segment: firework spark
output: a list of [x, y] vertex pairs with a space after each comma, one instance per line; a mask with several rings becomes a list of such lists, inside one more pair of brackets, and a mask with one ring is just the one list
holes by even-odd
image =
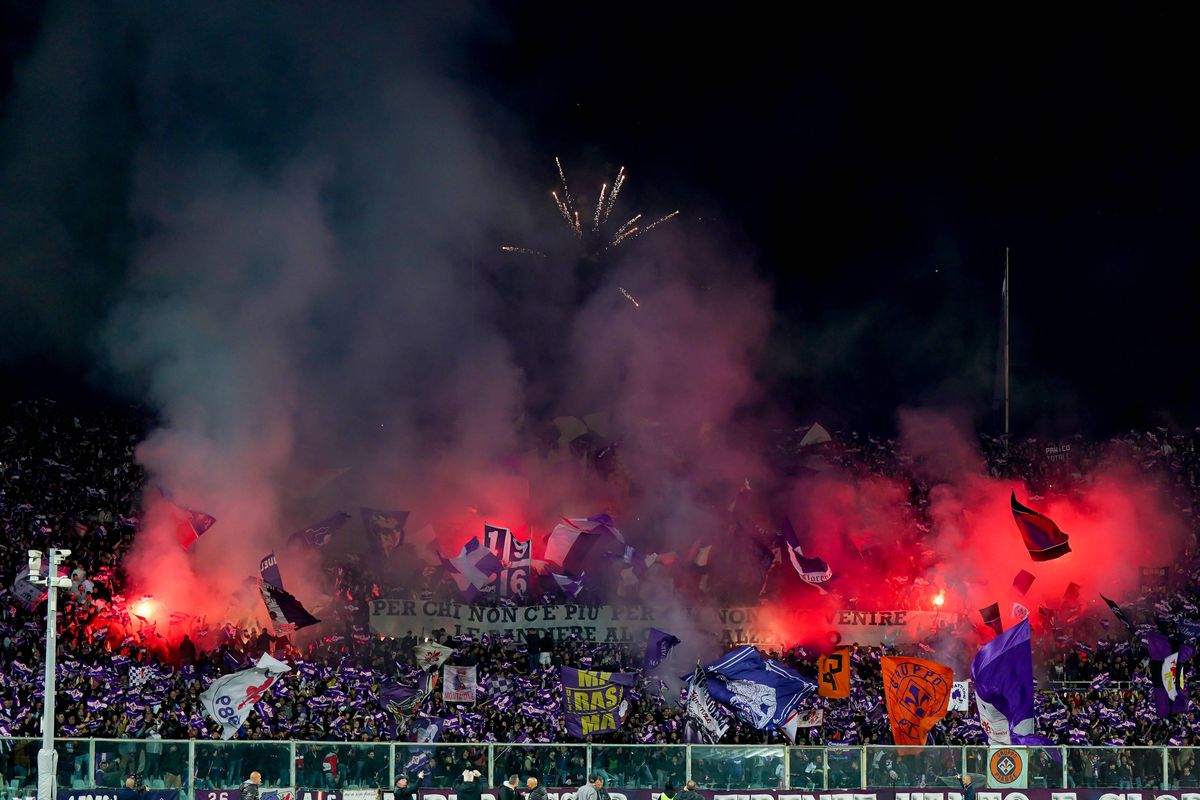
[[[673, 212], [644, 227], [636, 226], [643, 214], [637, 214], [614, 230], [609, 230], [609, 223], [619, 195], [627, 177], [624, 166], [620, 167], [613, 182], [602, 184], [595, 206], [590, 214], [580, 209], [572, 192], [560, 159], [554, 158], [561, 186], [550, 193], [555, 207], [574, 237], [585, 241], [588, 257], [595, 258], [627, 241], [643, 236], [651, 230], [677, 216], [679, 211]], [[504, 252], [547, 258], [546, 254], [530, 248], [512, 245], [506, 245], [501, 248]], [[591, 235], [584, 237], [583, 220], [591, 218]]]
[[640, 308], [640, 304], [637, 300], [628, 290], [623, 287], [618, 287], [621, 294], [636, 308]]

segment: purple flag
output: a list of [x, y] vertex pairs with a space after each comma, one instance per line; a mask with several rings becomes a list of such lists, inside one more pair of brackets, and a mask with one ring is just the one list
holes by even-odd
[[1166, 636], [1156, 631], [1152, 631], [1143, 636], [1148, 650], [1150, 678], [1153, 686], [1156, 712], [1160, 718], [1166, 718], [1173, 714], [1187, 712], [1189, 698], [1183, 686], [1182, 676], [1183, 665], [1194, 653], [1194, 649], [1189, 645], [1183, 645], [1177, 651]]
[[551, 531], [546, 543], [544, 559], [550, 565], [560, 567], [565, 573], [578, 574], [599, 559], [609, 555], [619, 555], [625, 552], [625, 539], [614, 526], [610, 516], [602, 514], [585, 518], [566, 518]]
[[789, 519], [785, 517], [780, 534], [782, 541], [781, 547], [786, 548], [789, 559], [796, 573], [803, 581], [825, 591], [820, 585], [830, 580], [833, 574], [827, 562], [819, 558], [805, 556], [802, 549], [797, 535]]
[[629, 693], [635, 682], [635, 675], [631, 674], [579, 670], [568, 667], [561, 667], [561, 680], [563, 694], [562, 707], [568, 735], [579, 738], [618, 730], [628, 717], [631, 707]]
[[644, 670], [649, 671], [655, 669], [666, 659], [672, 648], [679, 644], [681, 640], [671, 634], [656, 628], [650, 628], [644, 660]]
[[991, 745], [1009, 745], [1013, 744], [1034, 745], [1048, 743], [1045, 737], [1034, 736], [1034, 695], [1031, 640], [1029, 622], [1025, 619], [981, 648], [972, 662], [971, 673], [975, 684], [976, 700], [982, 727]]

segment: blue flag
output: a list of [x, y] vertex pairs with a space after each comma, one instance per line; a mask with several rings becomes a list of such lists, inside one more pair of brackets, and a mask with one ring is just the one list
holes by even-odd
[[972, 663], [971, 674], [975, 684], [976, 700], [981, 723], [990, 745], [1031, 745], [1048, 744], [1050, 740], [1034, 735], [1034, 692], [1030, 630], [1029, 622], [1027, 618], [981, 647]]
[[709, 677], [708, 689], [713, 699], [734, 710], [740, 717], [761, 731], [780, 727], [791, 717], [801, 702], [817, 690], [817, 683], [773, 660], [764, 660], [756, 648], [748, 645], [737, 649], [705, 667], [704, 671]]
[[657, 628], [650, 628], [644, 660], [644, 670], [649, 671], [655, 669], [666, 659], [672, 649], [682, 641], [678, 638]]
[[273, 551], [264, 556], [260, 561], [260, 575], [263, 581], [278, 589], [284, 588], [280, 572], [274, 552]]
[[293, 533], [288, 539], [289, 545], [297, 545], [314, 549], [324, 547], [329, 541], [334, 533], [350, 519], [350, 515], [339, 511], [325, 520], [315, 523], [304, 529]]

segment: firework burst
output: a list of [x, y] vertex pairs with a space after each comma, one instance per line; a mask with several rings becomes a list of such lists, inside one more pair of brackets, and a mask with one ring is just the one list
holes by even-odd
[[[616, 227], [612, 224], [612, 214], [627, 177], [623, 165], [611, 183], [603, 183], [590, 213], [586, 211], [572, 193], [560, 159], [555, 157], [560, 186], [550, 193], [556, 209], [574, 237], [584, 245], [584, 256], [595, 261], [606, 253], [642, 236], [677, 216], [679, 211], [672, 212], [648, 224], [642, 224], [643, 214], [637, 214]], [[531, 248], [513, 245], [503, 245], [500, 250], [509, 253], [547, 258], [547, 254]], [[637, 308], [637, 304], [626, 291], [621, 291]]]

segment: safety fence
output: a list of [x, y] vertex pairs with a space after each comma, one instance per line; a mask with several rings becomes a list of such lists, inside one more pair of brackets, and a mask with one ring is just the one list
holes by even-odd
[[[1004, 779], [995, 770], [1010, 766], [986, 746], [900, 748], [888, 746], [795, 747], [764, 745], [655, 745], [371, 743], [362, 742], [57, 739], [59, 796], [81, 797], [91, 789], [95, 800], [105, 800], [104, 789], [114, 795], [128, 776], [138, 775], [147, 788], [194, 800], [238, 800], [218, 793], [241, 784], [253, 770], [261, 773], [265, 787], [309, 787], [337, 800], [339, 791], [390, 788], [404, 775], [425, 794], [445, 794], [466, 768], [480, 770], [482, 783], [496, 788], [510, 776], [536, 777], [544, 787], [579, 787], [590, 773], [602, 776], [613, 794], [624, 792], [629, 800], [693, 778], [704, 790], [747, 792], [845, 790], [958, 789], [957, 774], [971, 774], [980, 788]], [[1039, 789], [1106, 788], [1116, 790], [1165, 790], [1200, 787], [1196, 747], [1056, 747], [1015, 749], [1023, 766], [1018, 786]], [[7, 800], [36, 794], [38, 739], [0, 739], [0, 798]]]

